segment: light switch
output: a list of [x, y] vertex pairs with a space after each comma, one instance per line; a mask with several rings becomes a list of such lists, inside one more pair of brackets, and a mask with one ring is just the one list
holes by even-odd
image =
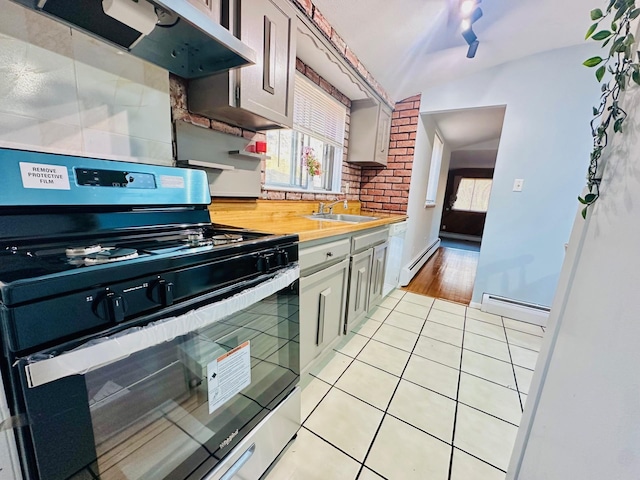
[[521, 192], [523, 188], [524, 180], [525, 179], [515, 179], [514, 182], [513, 187], [513, 191], [516, 192]]

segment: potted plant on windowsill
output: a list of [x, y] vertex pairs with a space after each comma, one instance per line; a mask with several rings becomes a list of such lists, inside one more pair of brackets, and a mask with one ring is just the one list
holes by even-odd
[[318, 188], [318, 189], [322, 187], [321, 174], [321, 164], [315, 155], [314, 148], [306, 146], [303, 147], [302, 158], [303, 164], [306, 168], [308, 173], [308, 188]]

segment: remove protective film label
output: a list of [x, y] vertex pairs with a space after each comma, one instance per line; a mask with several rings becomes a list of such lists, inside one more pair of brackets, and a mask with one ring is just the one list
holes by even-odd
[[23, 162], [19, 162], [23, 188], [40, 189], [70, 190], [68, 171], [66, 166], [42, 164]]
[[179, 176], [161, 175], [160, 178], [160, 183], [161, 187], [165, 188], [169, 188], [184, 189], [185, 187], [185, 181], [183, 177]]
[[209, 412], [210, 415], [235, 395], [248, 386], [251, 382], [250, 341], [246, 341], [208, 364], [207, 369]]

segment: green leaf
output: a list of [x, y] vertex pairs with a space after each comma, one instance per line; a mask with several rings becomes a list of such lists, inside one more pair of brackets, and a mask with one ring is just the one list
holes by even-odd
[[601, 9], [597, 8], [590, 12], [590, 15], [592, 20], [596, 20], [603, 17], [603, 13]]
[[617, 30], [617, 24], [614, 22], [611, 23], [611, 28], [613, 32], [616, 32]]
[[613, 43], [610, 48], [609, 52], [609, 56], [612, 56], [615, 51], [621, 46], [623, 46], [624, 38], [622, 37], [618, 37]]
[[640, 85], [640, 73], [638, 70], [634, 70], [634, 71], [632, 74], [632, 79], [636, 84]]
[[592, 38], [597, 41], [604, 40], [611, 36], [612, 32], [608, 30], [602, 30], [593, 35]]
[[636, 8], [629, 14], [629, 18], [632, 20], [636, 18], [640, 15], [640, 8]]
[[614, 132], [617, 132], [622, 133], [622, 126], [624, 119], [625, 118], [618, 118], [614, 123]]
[[614, 17], [613, 21], [616, 21], [620, 19], [626, 12], [629, 8], [629, 6], [625, 4], [621, 6], [620, 7]]
[[590, 193], [586, 195], [585, 195], [584, 199], [587, 205], [588, 204], [592, 204], [597, 198], [596, 194]]
[[579, 197], [578, 196], [578, 201], [583, 204], [586, 204], [586, 202], [583, 198]]
[[586, 219], [586, 216], [588, 207], [584, 207], [582, 210], [581, 214], [583, 219]]
[[598, 56], [596, 56], [590, 58], [583, 62], [583, 65], [589, 67], [594, 67], [598, 65], [604, 61], [604, 59]]
[[602, 66], [601, 66], [597, 69], [595, 74], [598, 81], [599, 82], [601, 81], [606, 71], [606, 69], [604, 65]]
[[585, 40], [589, 38], [593, 33], [599, 24], [595, 23], [587, 30], [587, 32], [585, 36]]
[[596, 107], [592, 107], [593, 111], [593, 115], [595, 116], [598, 115], [599, 112], [597, 108]]
[[635, 41], [634, 35], [630, 33], [625, 37], [624, 44], [628, 46], [633, 44]]

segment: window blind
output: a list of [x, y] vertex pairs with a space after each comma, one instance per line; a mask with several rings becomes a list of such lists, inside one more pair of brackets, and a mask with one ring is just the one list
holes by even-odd
[[343, 146], [345, 129], [346, 107], [303, 76], [296, 73], [294, 93], [294, 106], [293, 117], [294, 129], [298, 130], [338, 146]]

